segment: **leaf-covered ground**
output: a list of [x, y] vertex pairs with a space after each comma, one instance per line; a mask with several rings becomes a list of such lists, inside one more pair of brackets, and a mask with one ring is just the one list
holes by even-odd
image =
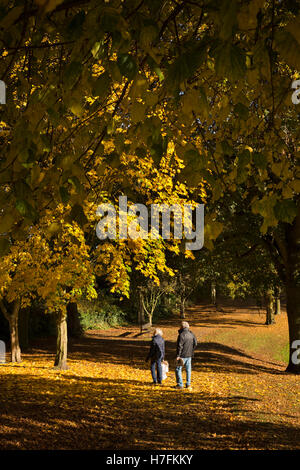
[[277, 317], [276, 325], [264, 326], [265, 316], [255, 308], [237, 309], [225, 307], [220, 312], [205, 305], [189, 309], [187, 318], [200, 342], [193, 363], [192, 390], [175, 391], [174, 364], [175, 346], [179, 319], [168, 320], [161, 325], [165, 333], [167, 356], [171, 370], [168, 378], [161, 387], [153, 387], [145, 357], [148, 350], [149, 334], [140, 335], [134, 327], [89, 332], [81, 341], [70, 342], [69, 371], [59, 372], [52, 369], [55, 346], [51, 341], [39, 341], [29, 354], [24, 354], [22, 364], [13, 365], [8, 363], [0, 366], [0, 449], [253, 449], [300, 449], [300, 377], [284, 373], [287, 338], [287, 321], [284, 313]]

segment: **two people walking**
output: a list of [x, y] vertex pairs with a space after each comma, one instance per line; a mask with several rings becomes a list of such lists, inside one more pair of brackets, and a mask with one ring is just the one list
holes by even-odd
[[[185, 367], [186, 373], [186, 388], [191, 387], [191, 369], [192, 359], [194, 355], [194, 351], [197, 345], [197, 340], [194, 334], [190, 330], [188, 322], [183, 321], [178, 332], [176, 356], [177, 364], [175, 370], [176, 381], [177, 383], [176, 388], [183, 389], [182, 368]], [[165, 342], [163, 338], [163, 333], [160, 328], [156, 328], [150, 344], [150, 349], [146, 360], [151, 360], [151, 364], [150, 367], [154, 385], [162, 383], [162, 362], [165, 357]]]

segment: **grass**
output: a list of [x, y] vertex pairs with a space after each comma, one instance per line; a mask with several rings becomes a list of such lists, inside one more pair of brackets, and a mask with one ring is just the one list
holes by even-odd
[[287, 340], [287, 315], [282, 314], [275, 325], [265, 326], [263, 316], [246, 309], [233, 309], [225, 313], [216, 312], [208, 306], [197, 306], [188, 310], [187, 320], [199, 341], [193, 363], [192, 390], [175, 391], [174, 361], [179, 318], [168, 319], [158, 325], [163, 328], [170, 371], [168, 378], [161, 387], [153, 387], [149, 367], [145, 362], [151, 334], [139, 335], [137, 328], [131, 327], [88, 331], [83, 339], [70, 341], [69, 370], [60, 372], [52, 369], [55, 350], [55, 341], [41, 342], [24, 356], [21, 364], [5, 364], [0, 367], [1, 392], [0, 399], [0, 449], [111, 449], [187, 450], [202, 449], [212, 450], [237, 449], [300, 449], [300, 400], [299, 377], [284, 373], [286, 363], [279, 359]]

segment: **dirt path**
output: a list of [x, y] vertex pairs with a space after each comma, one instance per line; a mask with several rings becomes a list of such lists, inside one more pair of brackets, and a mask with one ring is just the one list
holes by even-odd
[[70, 343], [69, 371], [59, 373], [52, 369], [54, 344], [40, 341], [39, 346], [24, 356], [24, 362], [19, 365], [6, 364], [0, 367], [1, 392], [0, 401], [0, 448], [13, 449], [242, 449], [300, 449], [300, 395], [299, 378], [285, 373], [284, 357], [287, 340], [287, 323], [285, 314], [278, 316], [276, 325], [264, 326], [265, 317], [254, 308], [242, 309], [223, 307], [221, 312], [204, 305], [189, 309], [187, 319], [200, 342], [193, 363], [192, 390], [177, 391], [173, 388], [175, 381], [173, 363], [179, 318], [168, 320], [159, 325], [163, 328], [171, 371], [163, 386], [154, 388], [151, 384], [151, 377], [145, 359], [151, 334], [139, 335], [136, 328], [89, 331], [82, 340]]

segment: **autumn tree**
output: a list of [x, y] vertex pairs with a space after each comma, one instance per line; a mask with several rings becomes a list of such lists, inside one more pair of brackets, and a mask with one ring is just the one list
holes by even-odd
[[54, 213], [49, 211], [41, 221], [38, 228], [33, 232], [33, 236], [42, 237], [44, 245], [43, 256], [39, 266], [40, 282], [37, 286], [37, 293], [45, 302], [46, 311], [55, 315], [57, 328], [57, 347], [54, 367], [61, 369], [67, 369], [67, 345], [68, 341], [67, 326], [67, 308], [70, 303], [75, 302], [83, 297], [90, 299], [98, 297], [94, 287], [95, 280], [89, 254], [89, 248], [86, 242], [83, 231], [77, 223], [73, 221], [70, 215], [71, 207], [60, 204]]
[[29, 236], [24, 240], [11, 240], [11, 244], [5, 246], [5, 253], [2, 257], [0, 263], [0, 276], [1, 282], [0, 307], [2, 312], [9, 324], [11, 348], [11, 358], [12, 362], [21, 362], [21, 350], [19, 340], [19, 313], [21, 307], [28, 307], [37, 294], [36, 292], [38, 287], [43, 280], [41, 276], [38, 268], [42, 260], [43, 244], [40, 238], [33, 237]]
[[[1, 20], [3, 52], [0, 67], [0, 78], [6, 81], [11, 96], [2, 112], [4, 133], [1, 137], [2, 154], [0, 163], [2, 218], [13, 212], [14, 219], [1, 233], [6, 234], [31, 222], [39, 213], [40, 206], [60, 202], [69, 202], [78, 215], [88, 193], [99, 190], [102, 174], [108, 164], [121, 169], [122, 154], [159, 161], [169, 140], [174, 142], [174, 158], [181, 160], [183, 179], [196, 188], [199, 182], [207, 195], [207, 231], [213, 233], [220, 228], [218, 214], [210, 205], [228, 195], [235, 199], [236, 191], [242, 192], [250, 210], [261, 218], [261, 230], [286, 289], [291, 351], [300, 334], [299, 243], [300, 232], [297, 106], [291, 102], [291, 83], [298, 78], [300, 65], [299, 2], [253, 0], [246, 2], [219, 0], [213, 3], [146, 1], [131, 0], [124, 2], [39, 0], [34, 1], [4, 3]], [[299, 373], [300, 366], [289, 361], [288, 371]], [[90, 174], [98, 174], [98, 181], [91, 183]], [[107, 142], [115, 148], [111, 153], [106, 151]], [[76, 195], [71, 196], [71, 188], [76, 188]]]

